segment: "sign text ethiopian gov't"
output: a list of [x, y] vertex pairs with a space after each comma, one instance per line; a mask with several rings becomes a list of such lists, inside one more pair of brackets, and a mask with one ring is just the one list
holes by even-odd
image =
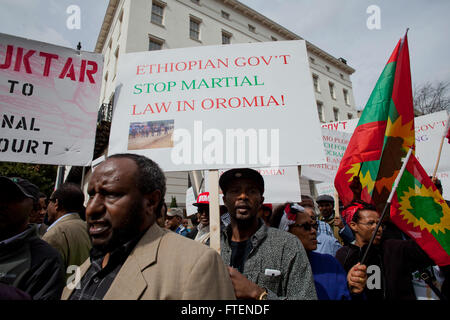
[[68, 165], [88, 165], [92, 159], [93, 155], [99, 97], [101, 85], [103, 60], [102, 55], [71, 49], [3, 34], [0, 34], [0, 115], [1, 119], [0, 134], [0, 161]]
[[307, 58], [305, 42], [299, 40], [217, 46], [209, 46], [124, 54], [119, 61], [114, 112], [110, 138], [109, 153], [131, 152], [145, 155], [159, 163], [164, 170], [171, 171], [210, 169], [222, 169], [236, 167], [271, 167], [321, 163], [325, 159], [310, 71]]

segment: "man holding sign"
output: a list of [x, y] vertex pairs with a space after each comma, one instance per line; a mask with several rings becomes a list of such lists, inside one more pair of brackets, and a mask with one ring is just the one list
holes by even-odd
[[271, 300], [290, 299], [313, 300], [317, 298], [311, 270], [306, 253], [300, 240], [291, 234], [265, 225], [262, 219], [257, 216], [258, 210], [264, 202], [264, 181], [261, 175], [253, 169], [234, 169], [227, 171], [220, 177], [219, 184], [224, 194], [223, 199], [231, 217], [231, 224], [223, 231], [221, 239], [221, 255], [225, 263], [230, 266], [229, 271], [237, 299]]

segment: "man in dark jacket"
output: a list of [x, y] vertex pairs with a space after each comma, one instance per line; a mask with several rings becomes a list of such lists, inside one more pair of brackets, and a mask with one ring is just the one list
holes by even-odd
[[[368, 300], [386, 299], [393, 300], [412, 300], [416, 299], [412, 284], [412, 273], [413, 271], [435, 264], [418, 245], [412, 240], [387, 239], [383, 241], [382, 236], [383, 228], [380, 227], [368, 254], [365, 264], [367, 267], [367, 282], [363, 293]], [[346, 208], [342, 214], [355, 235], [355, 243], [343, 247], [337, 251], [336, 258], [342, 265], [348, 273], [354, 265], [360, 262], [366, 250], [373, 233], [380, 218], [379, 214], [374, 206], [361, 201], [354, 201], [351, 205]]]
[[64, 274], [62, 261], [59, 253], [44, 241], [39, 238], [37, 225], [28, 223], [34, 204], [39, 198], [39, 190], [35, 185], [24, 179], [0, 177], [0, 222], [0, 282], [23, 291], [30, 295], [32, 299], [37, 300], [59, 299], [64, 286]]

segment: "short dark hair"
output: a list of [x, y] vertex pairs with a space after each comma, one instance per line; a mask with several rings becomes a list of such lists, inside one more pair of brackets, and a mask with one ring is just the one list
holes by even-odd
[[135, 154], [125, 153], [115, 154], [108, 157], [107, 159], [122, 158], [126, 158], [134, 161], [138, 167], [136, 179], [137, 187], [142, 194], [147, 194], [151, 193], [156, 190], [159, 190], [161, 194], [160, 202], [157, 207], [155, 211], [156, 218], [159, 218], [161, 215], [161, 210], [163, 205], [165, 204], [164, 199], [166, 191], [166, 178], [162, 170], [157, 163], [150, 159], [144, 156]]
[[59, 188], [55, 190], [51, 197], [52, 200], [58, 200], [58, 206], [65, 210], [67, 212], [81, 212], [84, 202], [84, 195], [81, 189], [77, 184], [71, 183], [63, 183]]

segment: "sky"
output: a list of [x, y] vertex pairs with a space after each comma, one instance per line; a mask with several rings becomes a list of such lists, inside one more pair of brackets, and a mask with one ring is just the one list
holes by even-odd
[[[367, 101], [381, 72], [396, 44], [409, 27], [408, 36], [413, 87], [427, 82], [450, 81], [450, 42], [447, 35], [450, 30], [450, 1], [445, 0], [271, 0], [241, 0], [241, 2], [317, 46], [337, 58], [342, 57], [346, 59], [348, 64], [356, 70], [351, 77], [357, 110], [363, 108]], [[73, 48], [81, 41], [83, 50], [93, 51], [109, 0], [0, 0], [0, 33], [4, 33]], [[66, 23], [72, 12], [67, 13], [67, 9], [72, 5], [77, 5], [80, 9], [80, 29], [69, 29]], [[375, 10], [379, 10], [378, 20], [374, 20]]]

